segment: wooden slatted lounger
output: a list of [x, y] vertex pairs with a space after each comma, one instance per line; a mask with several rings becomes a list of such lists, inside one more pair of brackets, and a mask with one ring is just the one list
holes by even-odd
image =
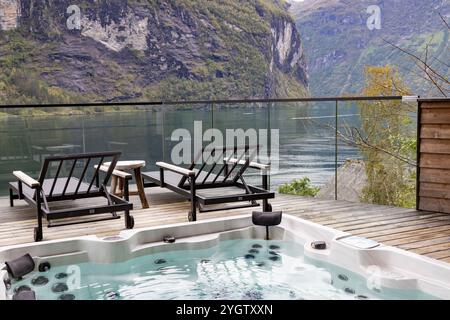
[[[131, 229], [134, 225], [134, 220], [130, 213], [134, 206], [129, 202], [128, 183], [132, 176], [127, 173], [115, 170], [115, 166], [121, 154], [120, 152], [103, 152], [99, 153], [92, 153], [47, 157], [43, 163], [39, 178], [36, 180], [21, 171], [12, 172], [18, 181], [9, 183], [10, 195], [10, 205], [14, 206], [14, 199], [23, 199], [30, 205], [36, 207], [37, 225], [34, 229], [34, 240], [40, 242], [43, 238], [42, 218], [48, 219], [48, 227], [54, 227], [81, 223], [94, 222], [115, 219], [119, 219], [117, 212], [125, 211], [125, 227]], [[105, 198], [107, 202], [94, 206], [53, 210], [50, 206], [51, 203], [62, 201], [83, 199], [88, 198]], [[124, 199], [118, 197], [108, 192], [107, 185], [112, 175], [122, 178], [125, 182]], [[108, 213], [112, 216], [93, 219], [72, 219], [74, 218]], [[102, 165], [106, 159], [111, 159], [111, 165], [106, 168]], [[64, 170], [69, 172], [67, 177], [59, 177]], [[104, 172], [104, 179], [100, 182], [100, 172]], [[92, 169], [94, 171], [88, 179], [88, 172]], [[52, 178], [52, 172], [57, 169]], [[53, 220], [59, 220], [56, 224]]]
[[[204, 212], [227, 209], [259, 206], [256, 200], [263, 200], [263, 211], [273, 211], [268, 199], [273, 199], [276, 195], [268, 190], [268, 174], [271, 166], [253, 161], [259, 150], [259, 146], [252, 147], [247, 145], [242, 147], [215, 147], [205, 148], [195, 158], [188, 169], [162, 162], [155, 163], [160, 169], [159, 171], [147, 172], [142, 173], [145, 187], [160, 187], [167, 188], [190, 200], [191, 206], [188, 216], [189, 221], [196, 221], [197, 205], [200, 212]], [[262, 179], [262, 187], [258, 187], [247, 184], [243, 176], [250, 167], [261, 171]], [[249, 202], [248, 204], [231, 207], [206, 208], [206, 206], [224, 204], [234, 202]]]

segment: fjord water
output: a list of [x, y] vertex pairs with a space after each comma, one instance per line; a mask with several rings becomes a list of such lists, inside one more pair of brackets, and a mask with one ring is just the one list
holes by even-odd
[[53, 266], [48, 272], [35, 272], [26, 276], [23, 280], [13, 283], [12, 292], [29, 288], [35, 290], [38, 300], [74, 299], [81, 300], [136, 300], [159, 299], [170, 300], [189, 299], [252, 300], [281, 299], [285, 300], [314, 299], [431, 299], [434, 298], [416, 290], [396, 290], [377, 287], [372, 287], [368, 281], [360, 276], [338, 267], [304, 258], [302, 246], [298, 243], [281, 241], [269, 241], [250, 239], [221, 241], [217, 246], [210, 248], [173, 251], [141, 256], [124, 262], [109, 264], [82, 263], [77, 265]]
[[[179, 141], [171, 141], [172, 132], [177, 129], [187, 129], [193, 135], [194, 121], [202, 121], [203, 132], [212, 127], [220, 129], [225, 134], [225, 129], [278, 129], [280, 139], [279, 170], [271, 176], [272, 189], [295, 178], [309, 177], [313, 184], [322, 185], [334, 175], [335, 161], [334, 103], [321, 102], [305, 104], [255, 104], [243, 106], [208, 105], [191, 108], [166, 106], [165, 109], [151, 109], [132, 112], [108, 112], [91, 115], [64, 115], [27, 117], [19, 116], [12, 116], [0, 119], [0, 195], [7, 195], [7, 182], [13, 180], [12, 171], [21, 170], [37, 178], [41, 165], [42, 159], [49, 155], [113, 150], [123, 151], [122, 160], [145, 160], [147, 164], [146, 170], [154, 170], [156, 161], [171, 161], [171, 149]], [[338, 154], [339, 165], [348, 158], [359, 158], [358, 149], [340, 144]], [[358, 123], [359, 119], [353, 108], [341, 108], [340, 123]]]

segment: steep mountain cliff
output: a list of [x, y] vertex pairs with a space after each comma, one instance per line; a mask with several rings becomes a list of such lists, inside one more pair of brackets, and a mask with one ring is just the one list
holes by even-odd
[[[419, 95], [431, 95], [438, 94], [424, 77], [423, 73], [419, 72], [414, 63], [408, 56], [395, 49], [383, 40], [386, 40], [412, 52], [423, 55], [425, 44], [430, 43], [428, 61], [444, 75], [450, 75], [450, 69], [448, 64], [450, 60], [449, 31], [439, 16], [439, 13], [450, 20], [450, 1], [445, 0], [306, 0], [302, 2], [297, 2], [292, 5], [290, 11], [295, 18], [304, 42], [312, 95], [338, 95], [346, 93], [358, 93], [363, 84], [363, 71], [365, 65], [396, 65], [413, 92]], [[370, 18], [377, 14], [379, 9], [380, 24], [375, 26]]]
[[293, 20], [287, 12], [286, 4], [280, 0], [251, 0], [247, 1], [231, 0], [121, 0], [78, 1], [70, 0], [0, 0], [0, 101], [12, 103], [41, 102], [134, 100], [161, 99], [235, 98], [303, 96], [307, 94], [307, 80], [302, 42]]

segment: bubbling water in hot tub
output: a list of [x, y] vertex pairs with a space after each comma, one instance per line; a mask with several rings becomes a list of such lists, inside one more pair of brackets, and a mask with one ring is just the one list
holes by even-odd
[[421, 292], [413, 290], [399, 290], [379, 288], [369, 288], [366, 281], [363, 277], [329, 264], [308, 259], [303, 254], [303, 246], [295, 242], [272, 240], [238, 239], [221, 241], [218, 245], [210, 248], [169, 251], [146, 255], [118, 263], [106, 263], [102, 264], [89, 262], [71, 265], [52, 266], [46, 271], [29, 273], [20, 280], [13, 280], [9, 294], [23, 290], [34, 290], [38, 300], [67, 300], [71, 299], [84, 300], [176, 299], [221, 299], [225, 300], [306, 299], [418, 299], [434, 298]]

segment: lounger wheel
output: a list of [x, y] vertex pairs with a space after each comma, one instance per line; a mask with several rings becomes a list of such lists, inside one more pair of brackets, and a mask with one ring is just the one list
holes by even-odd
[[134, 217], [130, 215], [130, 217], [129, 215], [127, 219], [126, 217], [126, 228], [129, 229], [133, 229], [135, 224]]
[[37, 227], [35, 227], [34, 230], [34, 238], [35, 242], [37, 242], [42, 241], [43, 237], [42, 231]]

